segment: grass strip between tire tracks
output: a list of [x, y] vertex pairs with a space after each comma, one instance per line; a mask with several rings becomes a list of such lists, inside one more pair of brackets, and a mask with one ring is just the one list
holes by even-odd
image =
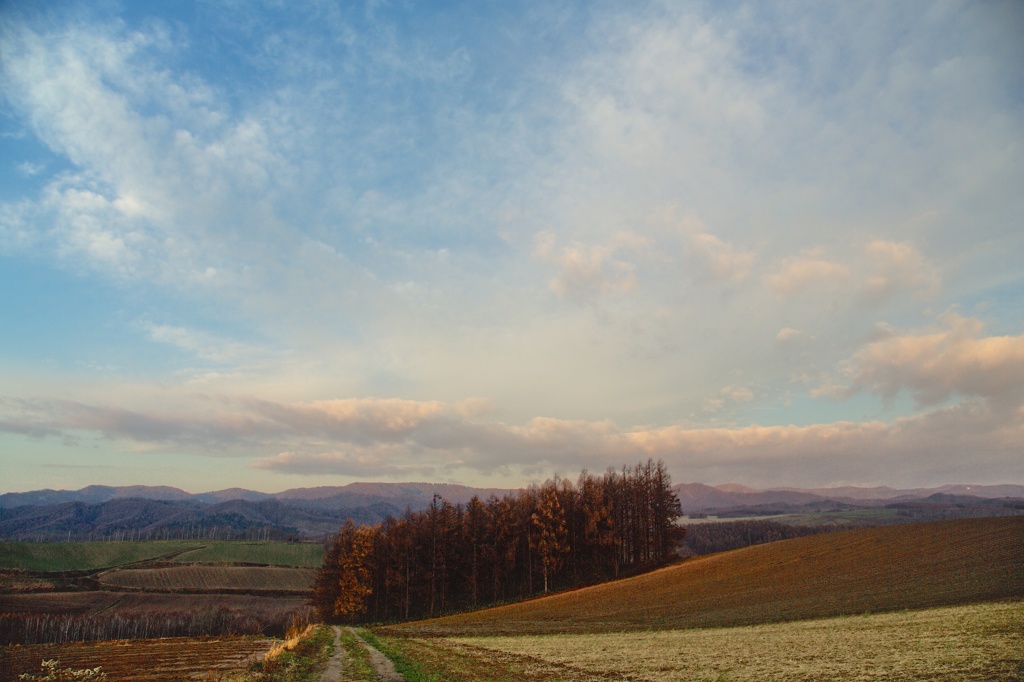
[[417, 659], [409, 656], [400, 643], [400, 638], [382, 638], [377, 636], [370, 630], [360, 629], [359, 634], [367, 643], [377, 649], [393, 662], [397, 671], [402, 675], [407, 682], [447, 682], [450, 678], [440, 675], [439, 671]]
[[374, 682], [377, 678], [371, 660], [369, 651], [363, 646], [349, 628], [342, 628], [340, 637], [342, 646], [346, 654], [342, 677], [342, 682]]

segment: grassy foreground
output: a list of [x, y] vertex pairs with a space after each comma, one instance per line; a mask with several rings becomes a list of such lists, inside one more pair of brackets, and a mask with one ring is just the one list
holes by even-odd
[[0, 568], [47, 572], [95, 570], [154, 560], [173, 560], [182, 562], [229, 563], [247, 563], [289, 566], [318, 567], [322, 561], [322, 547], [320, 543], [305, 543], [199, 540], [156, 540], [152, 541], [34, 543], [0, 542]]
[[460, 682], [615, 680], [911, 680], [1024, 680], [1024, 602], [1016, 601], [740, 627], [676, 630], [647, 632], [442, 638], [381, 637], [387, 649], [419, 662], [420, 669], [434, 678]]

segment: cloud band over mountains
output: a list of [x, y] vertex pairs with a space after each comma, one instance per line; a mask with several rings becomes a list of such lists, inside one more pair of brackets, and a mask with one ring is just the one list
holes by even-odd
[[514, 462], [524, 471], [602, 469], [640, 458], [663, 458], [677, 470], [710, 477], [719, 469], [752, 470], [768, 466], [778, 472], [778, 482], [800, 480], [800, 467], [810, 465], [840, 480], [873, 476], [873, 471], [910, 469], [924, 457], [930, 469], [955, 477], [968, 475], [972, 467], [986, 465], [1011, 476], [1018, 463], [1010, 459], [1024, 441], [1024, 337], [983, 337], [978, 322], [950, 314], [932, 334], [899, 335], [890, 331], [885, 337], [870, 341], [843, 366], [841, 376], [851, 384], [823, 389], [847, 395], [862, 389], [890, 397], [903, 390], [932, 405], [956, 396], [953, 404], [891, 421], [847, 421], [799, 426], [734, 425], [709, 428], [691, 425], [651, 427], [618, 425], [611, 422], [535, 417], [518, 426], [491, 419], [483, 401], [455, 403], [390, 399], [342, 399], [287, 403], [248, 398], [211, 401], [201, 413], [168, 412], [86, 404], [70, 401], [4, 402], [0, 430], [43, 438], [75, 433], [150, 446], [176, 446], [213, 456], [230, 455], [248, 457], [250, 467], [290, 474], [444, 478], [462, 470], [490, 475]]

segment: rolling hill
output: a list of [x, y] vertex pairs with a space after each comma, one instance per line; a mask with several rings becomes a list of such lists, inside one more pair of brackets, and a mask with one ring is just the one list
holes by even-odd
[[509, 635], [655, 630], [745, 625], [1011, 599], [1024, 599], [1024, 516], [946, 521], [859, 529], [771, 543], [703, 557], [632, 578], [491, 609], [390, 627], [388, 633], [414, 636]]

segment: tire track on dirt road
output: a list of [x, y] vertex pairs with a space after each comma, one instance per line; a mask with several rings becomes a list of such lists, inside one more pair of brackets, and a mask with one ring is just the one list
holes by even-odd
[[371, 645], [356, 633], [354, 629], [348, 628], [354, 636], [366, 649], [370, 655], [372, 665], [376, 673], [378, 682], [404, 682], [404, 678], [395, 668], [394, 663], [378, 650]]
[[328, 663], [327, 667], [322, 674], [320, 678], [320, 682], [339, 682], [344, 666], [345, 651], [341, 641], [341, 628], [335, 625], [333, 628], [335, 634], [334, 639], [334, 653]]

